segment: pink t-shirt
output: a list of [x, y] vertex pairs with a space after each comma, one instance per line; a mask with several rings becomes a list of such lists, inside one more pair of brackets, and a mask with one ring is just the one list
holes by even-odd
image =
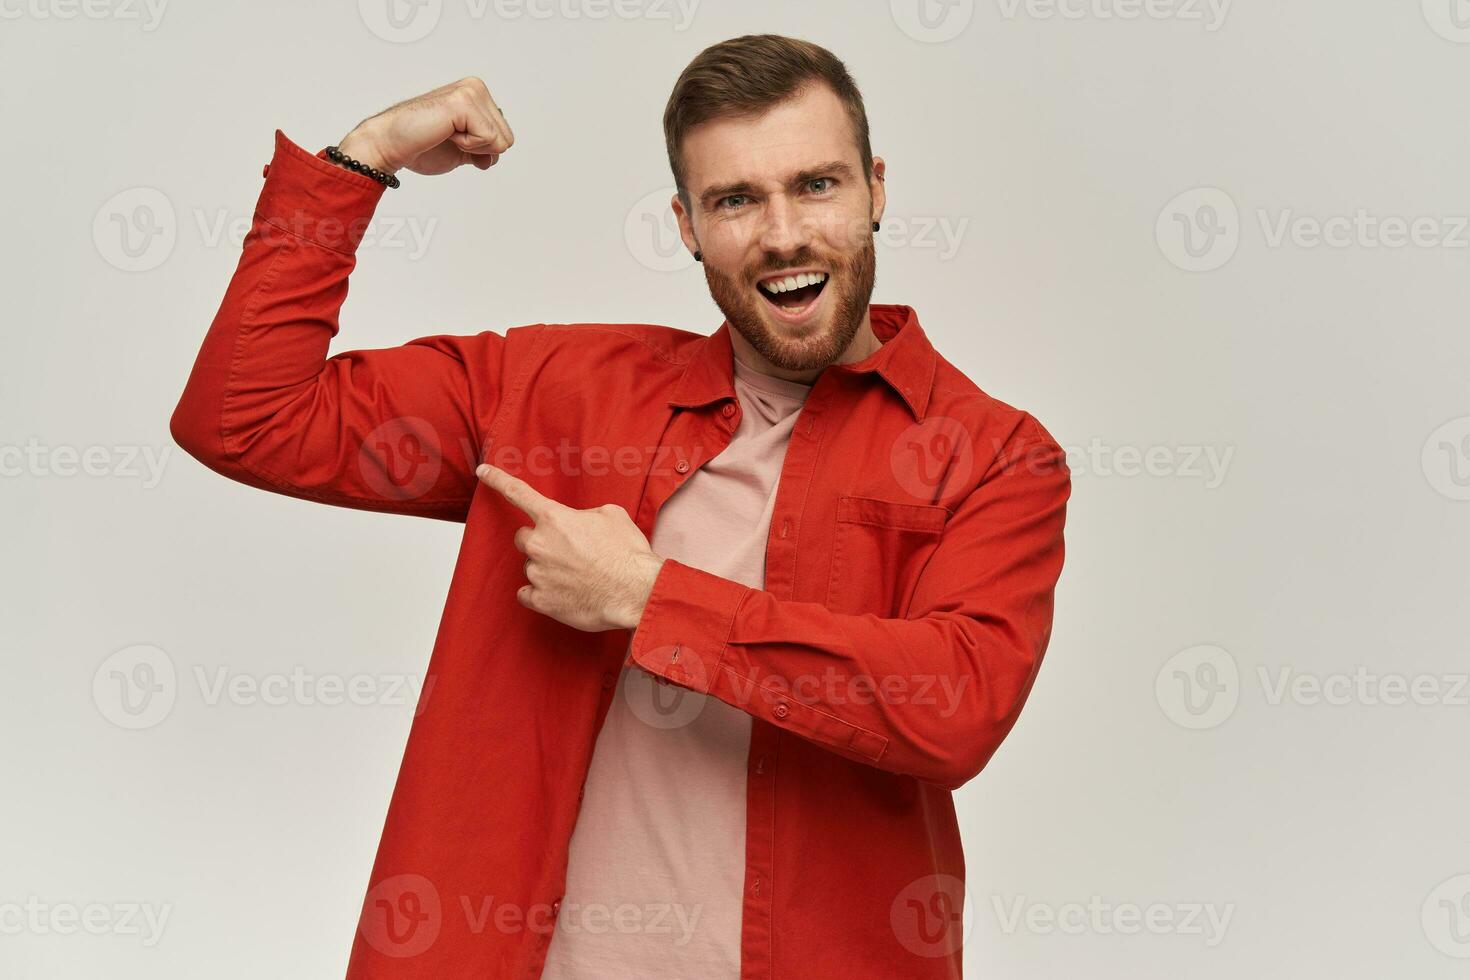
[[[740, 942], [745, 867], [746, 789], [751, 716], [717, 699], [658, 681], [642, 669], [625, 663], [604, 724], [599, 732], [570, 849], [566, 888], [542, 977], [551, 980], [739, 980]], [[650, 543], [656, 553], [756, 588], [763, 588], [766, 542], [782, 463], [791, 432], [810, 386], [764, 375], [735, 359], [733, 384], [743, 412], [729, 446], [697, 470], [661, 507]]]

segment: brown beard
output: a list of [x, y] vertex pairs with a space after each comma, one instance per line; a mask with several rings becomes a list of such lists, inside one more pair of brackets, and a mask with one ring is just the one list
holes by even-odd
[[811, 250], [803, 249], [785, 262], [771, 255], [758, 267], [745, 271], [738, 280], [705, 263], [704, 270], [711, 295], [727, 320], [767, 362], [780, 369], [798, 371], [822, 368], [836, 362], [848, 348], [862, 323], [875, 285], [876, 269], [875, 247], [871, 237], [864, 236], [863, 243], [853, 255], [832, 267], [824, 293], [834, 290], [829, 323], [816, 334], [794, 339], [778, 335], [766, 324], [760, 305], [767, 301], [756, 295], [755, 281], [782, 268], [821, 264]]

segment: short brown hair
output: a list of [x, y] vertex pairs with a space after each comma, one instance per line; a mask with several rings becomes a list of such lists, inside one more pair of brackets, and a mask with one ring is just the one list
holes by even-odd
[[682, 141], [686, 134], [701, 123], [721, 117], [758, 115], [790, 96], [808, 82], [825, 83], [843, 103], [853, 128], [866, 180], [872, 177], [872, 158], [868, 122], [861, 93], [843, 62], [828, 50], [814, 43], [773, 34], [739, 36], [711, 46], [700, 52], [679, 76], [666, 106], [663, 121], [668, 157], [679, 194], [687, 210], [691, 205], [685, 181]]

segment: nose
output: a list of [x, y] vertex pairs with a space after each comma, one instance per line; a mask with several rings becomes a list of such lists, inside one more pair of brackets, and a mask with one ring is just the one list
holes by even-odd
[[758, 233], [758, 244], [763, 251], [780, 255], [788, 255], [809, 245], [813, 232], [808, 222], [804, 220], [798, 207], [784, 194], [775, 194], [769, 198]]

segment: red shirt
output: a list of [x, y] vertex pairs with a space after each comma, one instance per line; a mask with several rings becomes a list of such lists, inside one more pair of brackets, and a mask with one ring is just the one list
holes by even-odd
[[[463, 542], [430, 662], [433, 694], [413, 723], [352, 950], [348, 978], [539, 977], [563, 891], [569, 842], [591, 753], [631, 636], [628, 630], [582, 633], [519, 605], [523, 561], [511, 539], [526, 517], [473, 477], [480, 460], [498, 464], [569, 507], [621, 504], [647, 535], [664, 500], [702, 463], [720, 452], [739, 420], [728, 322], [710, 335], [648, 324], [534, 324], [327, 356], [360, 239], [384, 187], [295, 146], [280, 132], [237, 269], [170, 423], [175, 441], [211, 469], [251, 486], [334, 505], [464, 522]], [[765, 589], [756, 589], [667, 559], [630, 643], [633, 662], [670, 682], [716, 697], [750, 714], [742, 978], [958, 978], [965, 868], [951, 791], [978, 774], [1015, 723], [1048, 646], [1070, 480], [1062, 449], [1032, 416], [988, 396], [932, 348], [911, 307], [872, 304], [870, 321], [882, 347], [860, 362], [828, 367], [815, 381], [786, 449], [766, 551]]]

